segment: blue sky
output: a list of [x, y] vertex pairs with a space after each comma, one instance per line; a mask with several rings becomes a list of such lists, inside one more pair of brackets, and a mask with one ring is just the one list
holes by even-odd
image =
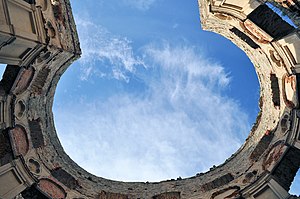
[[75, 62], [62, 77], [57, 88], [53, 109], [57, 132], [64, 148], [71, 158], [88, 171], [96, 175], [115, 180], [130, 181], [157, 181], [180, 177], [188, 177], [207, 170], [212, 166], [222, 163], [236, 151], [245, 140], [258, 113], [259, 84], [253, 67], [246, 54], [228, 40], [214, 33], [201, 30], [197, 1], [161, 0], [123, 0], [71, 1], [83, 52], [81, 59]]

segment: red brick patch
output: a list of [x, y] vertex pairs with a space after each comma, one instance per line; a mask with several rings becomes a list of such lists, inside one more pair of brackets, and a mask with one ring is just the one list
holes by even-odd
[[66, 194], [63, 188], [59, 185], [53, 181], [49, 179], [41, 179], [38, 185], [42, 191], [48, 194], [51, 198], [56, 199], [62, 199], [66, 198]]
[[263, 169], [265, 170], [271, 167], [271, 166], [279, 161], [287, 147], [285, 146], [283, 141], [280, 141], [276, 143], [271, 147], [271, 149], [265, 159], [263, 163]]
[[11, 130], [14, 142], [16, 149], [16, 153], [17, 155], [21, 155], [25, 156], [27, 153], [29, 149], [29, 146], [27, 134], [24, 128], [20, 126], [16, 126], [15, 128]]
[[166, 192], [168, 193], [163, 193], [159, 195], [153, 197], [153, 199], [180, 199], [180, 192]]
[[123, 194], [117, 193], [113, 193], [102, 191], [101, 192], [98, 196], [98, 199], [128, 199], [128, 196]]
[[32, 79], [34, 72], [32, 68], [24, 70], [21, 73], [21, 75], [19, 79], [17, 85], [16, 83], [16, 87], [14, 91], [16, 94], [20, 94], [24, 92], [26, 90], [30, 83]]

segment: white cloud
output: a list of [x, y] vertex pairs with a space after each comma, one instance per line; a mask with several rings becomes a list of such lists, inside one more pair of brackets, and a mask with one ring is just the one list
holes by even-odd
[[156, 1], [157, 0], [123, 0], [124, 4], [125, 2], [126, 4], [138, 9], [144, 11], [149, 9]]
[[228, 85], [230, 79], [226, 73], [225, 74], [224, 68], [217, 64], [204, 58], [202, 54], [196, 54], [194, 47], [183, 46], [179, 47], [174, 47], [170, 46], [167, 42], [163, 42], [162, 47], [158, 47], [154, 45], [150, 45], [145, 48], [146, 53], [150, 57], [167, 71], [178, 72], [180, 71], [187, 75], [190, 80], [192, 80], [195, 78], [202, 81], [203, 83], [206, 82], [207, 86], [215, 86], [217, 85], [224, 86]]
[[[83, 80], [87, 80], [94, 75], [99, 76], [104, 76], [108, 78], [115, 78], [121, 80], [128, 81], [128, 76], [127, 78], [126, 73], [133, 73], [138, 66], [144, 66], [143, 62], [140, 58], [133, 55], [133, 50], [131, 45], [131, 41], [124, 37], [120, 37], [112, 34], [105, 28], [99, 25], [95, 24], [89, 20], [83, 19], [77, 16], [76, 19], [76, 23], [78, 27], [78, 31], [82, 50], [82, 56], [80, 60], [82, 73], [80, 78]], [[109, 68], [112, 64], [113, 68]], [[102, 63], [100, 68], [99, 63]]]
[[172, 28], [175, 29], [179, 27], [179, 25], [180, 24], [176, 23], [174, 24], [173, 24]]
[[214, 164], [220, 164], [235, 151], [241, 144], [249, 131], [247, 115], [241, 111], [237, 102], [222, 95], [223, 91], [230, 82], [228, 75], [221, 66], [206, 59], [192, 47], [186, 46], [171, 46], [166, 43], [160, 46], [150, 45], [145, 47], [143, 61], [149, 65], [146, 75], [142, 76], [149, 89], [142, 95], [135, 96], [131, 94], [117, 94], [105, 101], [97, 101], [87, 104], [83, 102], [70, 103], [62, 108], [54, 107], [56, 126], [62, 143], [66, 151], [77, 163], [96, 175], [108, 178], [129, 181], [156, 181], [166, 179], [191, 176], [207, 169]]

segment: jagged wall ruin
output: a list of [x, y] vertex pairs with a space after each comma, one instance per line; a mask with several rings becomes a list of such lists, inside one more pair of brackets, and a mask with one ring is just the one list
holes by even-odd
[[170, 180], [154, 183], [143, 182], [129, 183], [110, 180], [95, 176], [80, 168], [64, 151], [58, 139], [53, 122], [52, 107], [55, 89], [60, 77], [71, 63], [80, 57], [81, 51], [69, 0], [0, 0], [0, 63], [7, 64], [0, 86], [0, 198], [38, 199], [49, 198], [58, 198], [131, 199], [146, 198], [161, 199], [243, 199], [262, 199], [269, 198], [274, 199], [297, 198], [287, 193], [300, 164], [300, 134], [299, 125], [300, 111], [299, 107], [300, 63], [300, 41], [298, 25], [300, 24], [300, 4], [295, 0], [270, 2], [292, 19], [296, 27], [290, 25], [267, 6], [265, 0], [199, 0], [202, 29], [218, 33], [232, 41], [248, 55], [254, 66], [260, 82], [260, 112], [249, 136], [241, 148], [221, 165], [211, 168], [207, 173], [200, 173], [193, 177], [185, 179]]

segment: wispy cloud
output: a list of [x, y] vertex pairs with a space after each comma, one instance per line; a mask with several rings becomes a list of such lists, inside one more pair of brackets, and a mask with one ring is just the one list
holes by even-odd
[[125, 2], [126, 4], [138, 9], [143, 11], [148, 10], [151, 6], [153, 4], [158, 0], [123, 0], [124, 4]]
[[[150, 45], [145, 47], [143, 60], [134, 59], [129, 63], [147, 63], [148, 68], [145, 74], [140, 74], [148, 89], [144, 91], [143, 95], [136, 95], [124, 93], [115, 95], [104, 101], [95, 101], [88, 104], [79, 102], [74, 102], [63, 108], [55, 107], [55, 120], [60, 139], [67, 153], [80, 165], [89, 171], [97, 175], [112, 179], [119, 179], [127, 181], [155, 181], [166, 179], [191, 176], [207, 169], [214, 164], [220, 164], [240, 146], [250, 129], [247, 115], [242, 112], [237, 102], [223, 95], [223, 91], [230, 83], [230, 79], [222, 66], [207, 59], [193, 47], [187, 46], [172, 46], [166, 42], [161, 45]], [[134, 71], [131, 67], [122, 64], [125, 70]], [[134, 57], [130, 48], [130, 57]]]
[[[81, 62], [81, 68], [82, 72], [81, 77], [82, 80], [86, 80], [90, 77], [94, 75], [128, 81], [127, 73], [134, 73], [136, 66], [144, 66], [143, 62], [140, 58], [133, 55], [133, 50], [131, 45], [131, 41], [124, 37], [117, 36], [112, 34], [105, 28], [99, 25], [95, 24], [89, 20], [84, 20], [77, 16], [76, 21], [78, 28], [82, 51], [82, 56], [79, 62]], [[99, 63], [103, 63], [100, 68]]]
[[179, 25], [180, 24], [176, 23], [174, 24], [173, 24], [172, 28], [175, 29], [179, 27]]

